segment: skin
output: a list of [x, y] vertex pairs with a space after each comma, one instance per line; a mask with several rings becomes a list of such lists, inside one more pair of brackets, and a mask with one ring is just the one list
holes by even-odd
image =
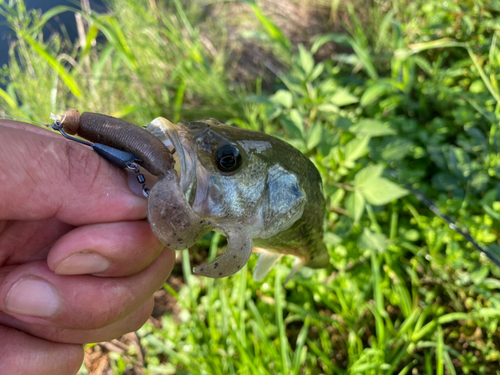
[[[155, 237], [146, 221], [146, 200], [129, 189], [126, 173], [112, 166], [88, 148], [66, 140], [53, 132], [22, 123], [0, 120], [0, 143], [2, 150], [2, 162], [0, 168], [0, 299], [0, 374], [54, 374], [69, 375], [77, 373], [83, 358], [82, 343], [109, 340], [139, 328], [149, 317], [153, 307], [153, 293], [160, 287], [170, 273], [174, 263], [174, 252], [161, 244]], [[21, 290], [23, 285], [31, 286], [33, 282], [52, 292], [54, 299], [49, 307], [43, 305], [46, 299], [36, 302], [36, 297], [28, 294], [37, 288]], [[95, 262], [79, 261], [78, 257], [89, 255]], [[71, 266], [71, 256], [76, 256], [76, 262]]]

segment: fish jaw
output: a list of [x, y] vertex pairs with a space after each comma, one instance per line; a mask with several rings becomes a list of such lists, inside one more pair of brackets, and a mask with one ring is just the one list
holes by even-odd
[[172, 152], [177, 165], [176, 166], [180, 179], [180, 186], [189, 201], [194, 194], [196, 189], [196, 171], [197, 155], [195, 150], [190, 130], [183, 123], [175, 124], [164, 118], [158, 117], [152, 121], [146, 128], [146, 129], [162, 141]]

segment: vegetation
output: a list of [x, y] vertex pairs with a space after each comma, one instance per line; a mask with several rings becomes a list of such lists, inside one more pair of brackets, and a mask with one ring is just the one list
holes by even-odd
[[[6, 114], [45, 122], [51, 112], [60, 113], [69, 108], [112, 114], [142, 125], [161, 115], [176, 121], [211, 116], [230, 123], [279, 135], [308, 155], [321, 172], [328, 201], [325, 240], [331, 256], [331, 267], [316, 272], [304, 269], [283, 288], [282, 283], [292, 264], [291, 258], [281, 262], [262, 283], [255, 283], [250, 275], [255, 259], [241, 272], [224, 280], [201, 279], [190, 275], [190, 258], [184, 255], [181, 270], [174, 271], [174, 287], [166, 283], [165, 290], [175, 302], [170, 312], [147, 324], [138, 333], [144, 354], [143, 372], [157, 374], [499, 374], [500, 354], [500, 269], [405, 189], [407, 182], [433, 200], [436, 206], [468, 231], [495, 258], [499, 252], [497, 236], [500, 229], [500, 89], [498, 83], [500, 76], [500, 2], [491, 0], [430, 1], [360, 1], [356, 2], [318, 1], [329, 12], [330, 26], [344, 32], [318, 34], [305, 44], [297, 44], [263, 9], [250, 1], [235, 4], [243, 11], [236, 16], [255, 25], [251, 32], [230, 28], [231, 18], [222, 11], [233, 4], [195, 4], [185, 1], [113, 0], [109, 15], [80, 11], [83, 31], [75, 44], [63, 35], [42, 36], [44, 24], [66, 8], [58, 7], [42, 15], [25, 11], [21, 0], [12, 5], [0, 0], [0, 10], [16, 33], [9, 66], [2, 69], [6, 90], [0, 90], [0, 105]], [[237, 70], [246, 67], [240, 59], [249, 43], [262, 52], [262, 78], [235, 79]], [[109, 354], [112, 374], [130, 373], [140, 357], [132, 345], [126, 355]], [[214, 255], [223, 242], [218, 235], [209, 235], [200, 242], [198, 252]]]

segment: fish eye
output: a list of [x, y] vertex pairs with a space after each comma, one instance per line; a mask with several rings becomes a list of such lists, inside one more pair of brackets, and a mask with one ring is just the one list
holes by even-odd
[[216, 165], [218, 169], [222, 172], [233, 172], [237, 170], [241, 166], [242, 162], [242, 158], [239, 149], [235, 145], [231, 144], [226, 144], [220, 148], [217, 152], [216, 157]]

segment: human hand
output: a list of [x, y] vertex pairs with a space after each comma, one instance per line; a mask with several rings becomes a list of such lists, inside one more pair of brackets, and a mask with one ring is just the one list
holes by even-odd
[[83, 358], [82, 343], [108, 340], [139, 328], [149, 317], [154, 303], [152, 295], [162, 284], [171, 272], [174, 262], [174, 251], [165, 248], [154, 236], [146, 220], [146, 200], [130, 190], [125, 172], [109, 164], [88, 148], [67, 140], [46, 130], [22, 123], [0, 120], [0, 150], [2, 157], [0, 171], [0, 374], [53, 374], [68, 375], [77, 373]]

